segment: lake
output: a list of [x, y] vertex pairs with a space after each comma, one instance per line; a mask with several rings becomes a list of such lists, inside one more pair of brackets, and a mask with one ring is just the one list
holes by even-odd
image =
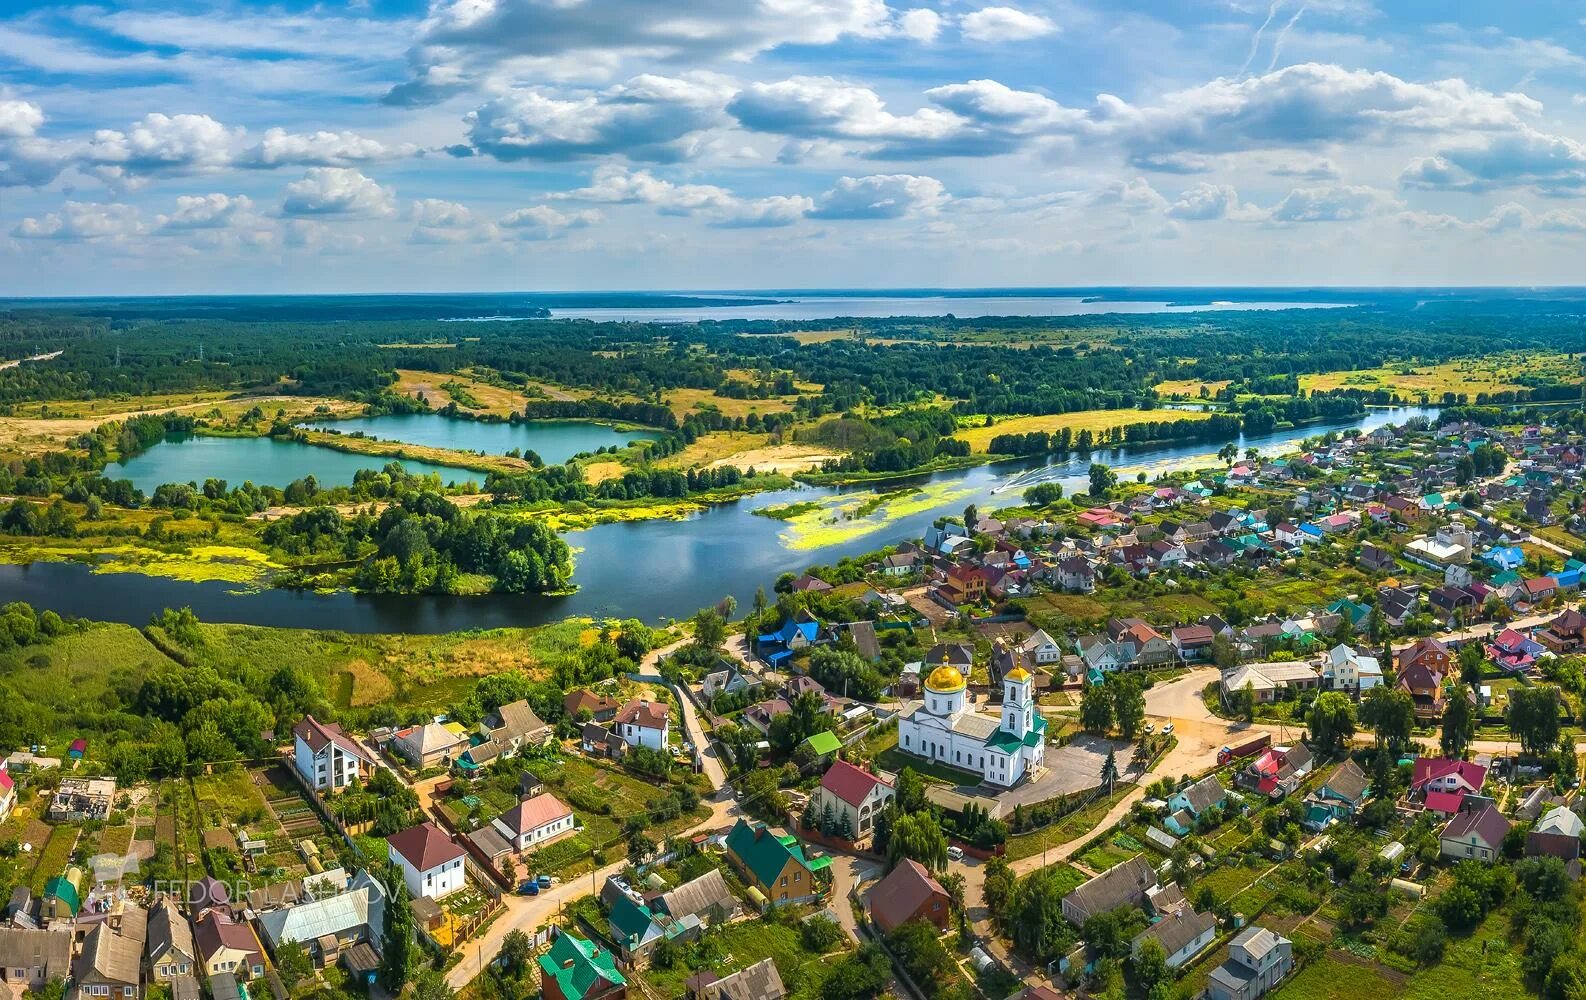
[[[1001, 295], [969, 296], [931, 295], [905, 296], [799, 296], [795, 294], [773, 304], [734, 306], [667, 306], [662, 299], [652, 306], [612, 307], [550, 307], [552, 319], [581, 318], [601, 321], [686, 322], [745, 319], [810, 320], [843, 317], [863, 318], [952, 316], [963, 318], [995, 316], [1052, 317], [1097, 314], [1127, 314], [1331, 308], [1346, 308], [1353, 303], [1341, 302], [1218, 300], [1202, 304], [1180, 305], [1167, 301], [1102, 300], [1083, 296], [1035, 296]], [[483, 320], [516, 318], [505, 315], [477, 318]]]
[[[193, 583], [127, 574], [94, 574], [82, 564], [52, 563], [0, 567], [0, 600], [19, 600], [70, 615], [142, 624], [162, 608], [189, 605], [203, 620], [362, 632], [430, 633], [466, 629], [540, 624], [573, 615], [635, 617], [648, 621], [685, 616], [730, 594], [747, 607], [757, 587], [770, 588], [779, 574], [868, 552], [905, 538], [918, 537], [937, 516], [960, 513], [970, 502], [985, 508], [1016, 503], [1019, 491], [1037, 481], [1060, 481], [1067, 492], [1083, 491], [1091, 459], [1111, 465], [1122, 480], [1182, 468], [1218, 466], [1214, 443], [1109, 450], [1048, 462], [1039, 458], [932, 474], [884, 484], [880, 489], [918, 488], [936, 497], [935, 502], [890, 521], [878, 516], [837, 519], [830, 543], [800, 548], [793, 526], [752, 512], [775, 504], [815, 500], [839, 505], [845, 495], [870, 492], [878, 487], [803, 488], [767, 493], [712, 507], [683, 521], [659, 520], [607, 524], [564, 536], [577, 551], [574, 579], [581, 589], [566, 597], [495, 595], [468, 597], [297, 593], [277, 590], [237, 593], [226, 583]], [[1240, 439], [1236, 444], [1276, 455], [1308, 436], [1354, 427], [1366, 430], [1437, 411], [1407, 407], [1372, 410], [1358, 420], [1324, 423]]]
[[661, 439], [665, 433], [658, 430], [621, 430], [607, 425], [585, 421], [561, 420], [503, 423], [450, 418], [435, 414], [392, 414], [331, 421], [310, 425], [311, 429], [340, 432], [433, 447], [498, 455], [513, 449], [536, 452], [546, 464], [560, 464], [577, 454], [607, 447], [621, 447], [633, 441]]
[[[262, 437], [220, 437], [200, 435], [174, 435], [126, 461], [108, 464], [102, 473], [111, 480], [128, 479], [148, 495], [162, 484], [196, 482], [200, 487], [207, 478], [223, 479], [233, 488], [249, 481], [261, 486], [284, 487], [295, 480], [312, 474], [322, 485], [350, 485], [357, 470], [382, 468], [392, 459], [354, 454], [293, 441]], [[413, 474], [438, 473], [443, 483], [483, 480], [485, 474], [455, 467], [402, 459], [403, 466]]]

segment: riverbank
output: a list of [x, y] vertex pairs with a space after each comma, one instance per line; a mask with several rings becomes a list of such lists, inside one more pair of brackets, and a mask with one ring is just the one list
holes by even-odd
[[455, 450], [380, 439], [332, 431], [300, 429], [294, 429], [293, 437], [306, 444], [393, 461], [418, 461], [453, 467], [486, 474], [496, 472], [509, 475], [532, 471], [534, 466], [526, 460], [502, 455], [479, 455]]

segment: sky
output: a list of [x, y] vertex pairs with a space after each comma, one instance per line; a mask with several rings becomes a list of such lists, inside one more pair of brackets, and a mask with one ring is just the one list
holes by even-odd
[[262, 3], [8, 1], [0, 6], [0, 295], [1118, 285], [1343, 285], [1586, 284], [1586, 10], [1565, 2], [1393, 4], [1358, 0], [389, 0]]

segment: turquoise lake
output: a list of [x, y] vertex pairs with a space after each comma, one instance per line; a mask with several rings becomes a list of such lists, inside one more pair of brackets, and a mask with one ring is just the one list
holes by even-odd
[[392, 414], [331, 421], [310, 425], [311, 429], [334, 431], [346, 434], [361, 433], [369, 437], [433, 447], [500, 455], [512, 449], [534, 450], [546, 464], [559, 464], [582, 452], [593, 452], [602, 447], [621, 447], [633, 441], [660, 439], [664, 433], [657, 430], [622, 430], [603, 424], [571, 420], [500, 423], [450, 418], [433, 414]]

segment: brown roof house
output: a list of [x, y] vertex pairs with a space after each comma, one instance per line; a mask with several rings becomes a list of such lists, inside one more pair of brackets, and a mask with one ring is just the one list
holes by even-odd
[[246, 981], [263, 975], [265, 970], [263, 950], [253, 930], [247, 924], [234, 922], [226, 913], [217, 909], [209, 909], [200, 914], [195, 922], [193, 935], [203, 969], [208, 977], [229, 973], [241, 981]]
[[1449, 822], [1440, 835], [1441, 855], [1454, 860], [1474, 859], [1490, 863], [1500, 855], [1503, 841], [1509, 830], [1510, 823], [1495, 806], [1490, 804], [1478, 809], [1472, 809], [1459, 813]]
[[519, 852], [534, 849], [572, 833], [576, 825], [572, 810], [551, 793], [545, 792], [515, 804], [493, 820], [491, 825]]
[[90, 931], [76, 960], [73, 964], [71, 997], [110, 997], [135, 998], [141, 996], [141, 969], [146, 930], [146, 913], [129, 904], [123, 912], [120, 932], [115, 931], [108, 923], [100, 923]]
[[525, 745], [537, 745], [545, 742], [552, 734], [552, 728], [542, 721], [524, 699], [501, 706], [479, 723], [479, 733], [489, 741], [501, 744], [512, 752], [518, 751]]
[[629, 701], [617, 714], [614, 721], [614, 729], [629, 746], [642, 746], [654, 750], [663, 750], [667, 748], [670, 735], [670, 712], [667, 704], [646, 699]]
[[883, 932], [888, 933], [911, 920], [923, 920], [932, 924], [941, 932], [947, 929], [950, 914], [949, 895], [924, 866], [911, 859], [905, 859], [870, 891], [868, 900], [871, 918]]
[[580, 689], [568, 693], [564, 698], [564, 712], [569, 718], [577, 720], [582, 712], [588, 712], [590, 718], [597, 722], [609, 722], [616, 714], [620, 706], [619, 702], [608, 696], [598, 696], [586, 689]]

